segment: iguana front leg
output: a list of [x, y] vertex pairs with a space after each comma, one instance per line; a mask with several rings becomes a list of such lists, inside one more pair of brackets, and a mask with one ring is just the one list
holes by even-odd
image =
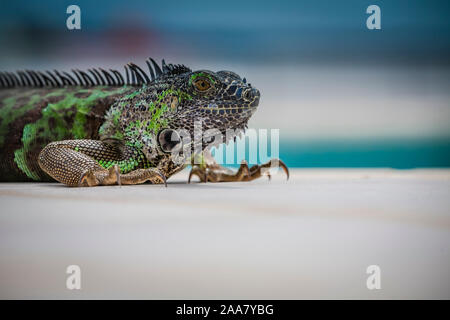
[[[98, 140], [67, 140], [49, 143], [40, 153], [38, 160], [41, 168], [54, 179], [69, 186], [93, 186], [123, 184], [139, 184], [149, 181], [153, 183], [162, 183], [166, 184], [165, 176], [156, 168], [138, 168], [130, 172], [124, 173], [120, 173], [120, 168], [116, 163], [123, 163], [124, 159], [118, 149], [111, 145]], [[109, 168], [107, 169], [101, 166], [99, 162], [109, 164]]]
[[188, 183], [190, 183], [192, 176], [195, 175], [199, 177], [200, 181], [205, 182], [222, 182], [245, 181], [251, 181], [262, 176], [267, 176], [271, 178], [269, 170], [271, 168], [278, 167], [283, 169], [289, 180], [289, 171], [286, 165], [280, 159], [273, 159], [266, 163], [261, 165], [255, 165], [249, 168], [247, 162], [243, 160], [237, 172], [233, 172], [233, 171], [216, 163], [210, 153], [206, 151], [203, 156], [201, 164], [193, 164], [188, 180]]

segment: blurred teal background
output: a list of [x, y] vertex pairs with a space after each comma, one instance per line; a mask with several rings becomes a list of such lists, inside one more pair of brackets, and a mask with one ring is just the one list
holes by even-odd
[[[148, 56], [174, 63], [183, 63], [194, 69], [233, 70], [246, 78], [262, 92], [260, 107], [249, 124], [252, 128], [280, 129], [280, 156], [290, 167], [386, 167], [403, 168], [426, 167], [450, 167], [450, 24], [448, 19], [450, 1], [369, 1], [359, 0], [337, 1], [171, 1], [23, 1], [2, 1], [0, 5], [0, 69], [11, 71], [18, 69], [63, 69], [95, 67], [120, 67], [131, 60], [141, 65]], [[75, 3], [81, 7], [81, 30], [67, 30], [66, 25], [66, 7]], [[381, 30], [367, 30], [366, 25], [366, 9], [371, 3], [381, 7]]]

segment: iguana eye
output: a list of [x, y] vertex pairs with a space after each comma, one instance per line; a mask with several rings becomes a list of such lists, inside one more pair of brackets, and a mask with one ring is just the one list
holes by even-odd
[[205, 79], [198, 79], [194, 81], [194, 85], [197, 90], [201, 92], [207, 91], [207, 90], [211, 88], [211, 84]]

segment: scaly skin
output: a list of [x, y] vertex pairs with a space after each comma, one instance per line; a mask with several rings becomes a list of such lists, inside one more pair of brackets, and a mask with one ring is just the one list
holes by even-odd
[[[194, 126], [201, 125], [202, 130], [215, 129], [225, 135], [227, 129], [244, 130], [248, 120], [258, 106], [260, 93], [233, 72], [225, 71], [213, 72], [205, 70], [193, 71], [183, 66], [163, 65], [163, 71], [152, 59], [153, 69], [149, 63], [150, 77], [133, 64], [127, 65], [134, 80], [123, 83], [109, 79], [104, 72], [105, 79], [90, 82], [79, 72], [75, 74], [79, 81], [59, 74], [59, 87], [43, 74], [38, 82], [35, 73], [28, 73], [29, 79], [23, 78], [14, 85], [12, 77], [1, 72], [0, 77], [4, 88], [0, 90], [0, 181], [47, 181], [56, 180], [70, 186], [91, 186], [120, 184], [165, 183], [167, 178], [184, 168], [189, 160], [184, 155], [199, 146], [206, 160], [199, 165], [194, 165], [190, 176], [197, 175], [203, 181], [249, 181], [262, 175], [261, 168], [268, 167], [273, 163], [249, 168], [244, 162], [235, 174], [218, 165], [209, 157], [205, 141], [184, 144], [170, 138], [174, 133], [185, 132], [195, 138]], [[278, 164], [288, 173], [281, 160]], [[181, 156], [183, 161], [174, 158]], [[176, 149], [182, 152], [171, 152]]]
[[98, 131], [104, 120], [104, 115], [117, 98], [136, 88], [130, 87], [81, 87], [70, 86], [63, 88], [22, 88], [0, 89], [0, 181], [53, 181], [53, 179], [40, 168], [37, 161], [39, 153], [50, 142], [68, 139], [99, 139]]

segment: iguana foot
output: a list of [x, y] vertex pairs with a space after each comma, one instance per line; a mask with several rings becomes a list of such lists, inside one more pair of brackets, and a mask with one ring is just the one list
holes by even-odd
[[150, 182], [153, 184], [163, 184], [167, 187], [166, 177], [159, 169], [155, 168], [148, 168], [146, 169], [138, 169], [130, 172], [126, 174], [120, 174], [120, 178], [121, 184], [127, 185], [140, 184], [146, 182]]
[[122, 185], [140, 184], [148, 181], [155, 184], [164, 183], [167, 187], [165, 175], [158, 168], [149, 168], [145, 169], [141, 168], [122, 174], [120, 172], [119, 166], [116, 164], [106, 169], [99, 164], [93, 157], [101, 155], [107, 156], [113, 161], [120, 160], [120, 154], [116, 154], [116, 150], [103, 142], [95, 140], [64, 140], [66, 141], [53, 142], [48, 145], [40, 152], [38, 161], [41, 168], [48, 174], [56, 180], [70, 186], [83, 186]]
[[188, 182], [189, 184], [193, 175], [198, 176], [201, 182], [221, 182], [244, 181], [251, 181], [262, 176], [268, 176], [269, 180], [271, 177], [270, 172], [270, 168], [278, 167], [283, 169], [289, 180], [289, 171], [286, 165], [280, 159], [273, 159], [266, 163], [261, 165], [255, 165], [249, 168], [247, 162], [243, 160], [237, 172], [235, 174], [230, 170], [215, 163], [213, 164], [201, 166], [193, 166], [189, 175]]
[[92, 170], [87, 170], [81, 177], [78, 186], [82, 186], [87, 187], [105, 185], [113, 185], [117, 184], [120, 185], [121, 183], [119, 167], [116, 164], [108, 169]]
[[146, 182], [150, 182], [153, 184], [163, 184], [167, 187], [166, 177], [156, 168], [140, 169], [135, 170], [126, 174], [120, 174], [119, 167], [116, 165], [107, 170], [89, 171], [85, 174], [84, 174], [80, 180], [79, 186], [83, 186], [118, 185], [132, 185], [141, 184]]

